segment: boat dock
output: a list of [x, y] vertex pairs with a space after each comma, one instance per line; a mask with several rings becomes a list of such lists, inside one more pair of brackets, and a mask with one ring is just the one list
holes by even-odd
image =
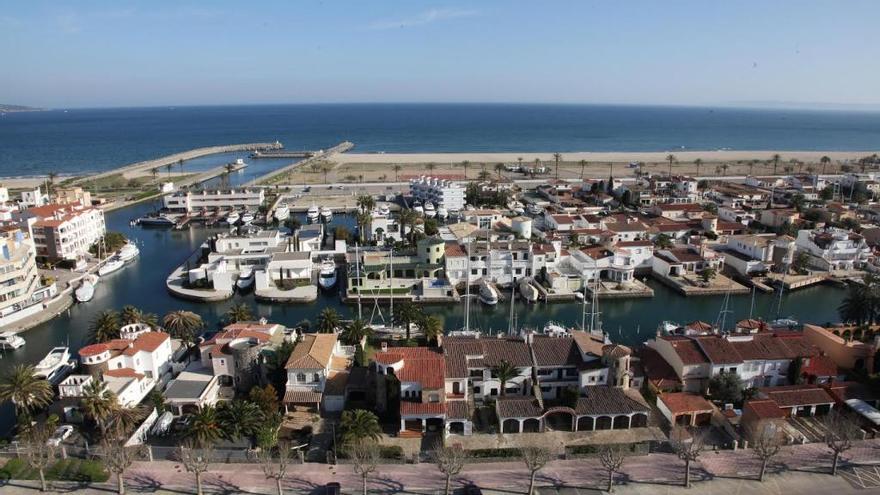
[[134, 163], [104, 172], [79, 178], [73, 182], [75, 184], [120, 174], [143, 171], [175, 164], [179, 162], [193, 159], [214, 154], [242, 151], [273, 150], [282, 149], [283, 145], [277, 141], [273, 143], [255, 143], [237, 144], [199, 148], [169, 155], [155, 159]]
[[320, 152], [303, 150], [302, 151], [286, 150], [280, 149], [278, 150], [258, 150], [251, 154], [249, 157], [253, 159], [276, 158], [274, 159], [283, 158], [309, 158]]
[[314, 161], [327, 159], [338, 153], [343, 153], [348, 151], [354, 147], [353, 143], [348, 141], [344, 141], [327, 150], [315, 152], [315, 154], [308, 158], [288, 165], [272, 171], [253, 180], [252, 184], [269, 183], [272, 179], [280, 176], [296, 168], [306, 166]]

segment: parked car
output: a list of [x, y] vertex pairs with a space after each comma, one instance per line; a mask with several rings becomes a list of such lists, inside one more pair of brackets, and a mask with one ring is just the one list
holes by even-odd
[[325, 485], [325, 495], [341, 495], [341, 487], [340, 483], [336, 482], [330, 482]]
[[62, 425], [57, 428], [52, 435], [47, 441], [47, 445], [58, 446], [73, 433], [74, 429], [72, 425]]

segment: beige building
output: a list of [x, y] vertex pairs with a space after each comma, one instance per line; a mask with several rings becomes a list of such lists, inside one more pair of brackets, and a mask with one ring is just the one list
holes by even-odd
[[42, 302], [54, 296], [57, 292], [55, 284], [44, 286], [36, 266], [36, 253], [34, 245], [29, 233], [17, 226], [8, 225], [0, 228], [0, 245], [2, 249], [0, 256], [0, 326], [17, 321], [28, 316], [32, 315], [42, 309]]
[[72, 187], [68, 188], [57, 188], [54, 192], [54, 197], [55, 203], [62, 204], [79, 204], [83, 206], [90, 206], [92, 203], [91, 193], [80, 187]]
[[77, 260], [85, 256], [92, 245], [104, 236], [106, 229], [103, 210], [75, 204], [50, 204], [42, 206], [30, 208], [21, 213], [21, 218], [29, 225], [32, 232], [37, 256], [44, 257], [50, 260]]

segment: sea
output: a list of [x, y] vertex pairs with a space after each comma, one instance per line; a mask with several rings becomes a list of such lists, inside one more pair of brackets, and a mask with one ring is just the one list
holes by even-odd
[[729, 108], [590, 105], [511, 104], [314, 104], [288, 105], [82, 109], [60, 109], [41, 112], [10, 113], [0, 116], [0, 176], [40, 175], [52, 172], [64, 175], [102, 171], [131, 163], [198, 147], [231, 143], [280, 141], [289, 149], [322, 149], [347, 139], [355, 143], [357, 152], [520, 152], [743, 150], [876, 150], [880, 143], [880, 112], [739, 109]]
[[[363, 105], [304, 105], [56, 110], [0, 115], [0, 176], [40, 175], [50, 172], [66, 175], [102, 171], [130, 163], [207, 145], [281, 140], [288, 149], [321, 149], [343, 140], [353, 141], [360, 152], [542, 151], [645, 151], [734, 149], [767, 150], [873, 150], [880, 144], [880, 114], [736, 109], [599, 106], [530, 105]], [[216, 330], [226, 309], [239, 302], [250, 304], [257, 316], [292, 326], [303, 320], [315, 322], [321, 309], [332, 306], [348, 317], [356, 315], [356, 307], [342, 304], [337, 293], [323, 293], [315, 303], [301, 305], [257, 304], [248, 293], [219, 303], [198, 303], [172, 298], [165, 289], [165, 277], [216, 231], [198, 227], [181, 230], [146, 229], [130, 226], [130, 220], [160, 207], [157, 202], [146, 202], [106, 214], [108, 230], [121, 232], [140, 246], [141, 256], [124, 269], [101, 279], [92, 302], [75, 305], [57, 317], [22, 334], [28, 343], [20, 350], [0, 352], [0, 375], [16, 364], [35, 364], [55, 345], [68, 345], [73, 353], [88, 342], [89, 327], [97, 312], [130, 304], [160, 316], [178, 308], [202, 314], [209, 330]], [[723, 315], [729, 323], [748, 316], [770, 318], [782, 316], [819, 324], [837, 321], [837, 308], [846, 291], [832, 286], [818, 286], [784, 294], [780, 299], [768, 294], [731, 296], [727, 305], [722, 297], [685, 298], [650, 280], [655, 292], [654, 298], [601, 301], [599, 309], [604, 328], [613, 340], [632, 346], [653, 337], [660, 322], [716, 321]], [[579, 302], [514, 306], [518, 327], [540, 328], [549, 321], [579, 327], [584, 309]], [[471, 326], [490, 334], [509, 330], [510, 306], [502, 304], [492, 308], [473, 303], [470, 316]], [[423, 312], [441, 317], [447, 330], [463, 327], [464, 305], [424, 305]], [[202, 157], [187, 164], [187, 170], [212, 168], [247, 153]], [[290, 161], [256, 160], [232, 182], [245, 183], [248, 174], [257, 174]], [[11, 406], [0, 405], [0, 434], [10, 431], [14, 421]], [[389, 307], [363, 306], [363, 316], [378, 322], [388, 317]], [[333, 224], [352, 226], [353, 218], [335, 214]]]

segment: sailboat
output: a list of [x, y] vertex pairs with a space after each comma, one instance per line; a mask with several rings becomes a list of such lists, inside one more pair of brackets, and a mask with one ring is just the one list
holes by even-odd
[[463, 329], [449, 332], [449, 336], [470, 337], [480, 337], [481, 332], [470, 329], [470, 303], [471, 299], [470, 288], [470, 275], [471, 269], [470, 267], [471, 243], [467, 243], [467, 258], [465, 276], [465, 285], [466, 287], [465, 302], [464, 324]]

